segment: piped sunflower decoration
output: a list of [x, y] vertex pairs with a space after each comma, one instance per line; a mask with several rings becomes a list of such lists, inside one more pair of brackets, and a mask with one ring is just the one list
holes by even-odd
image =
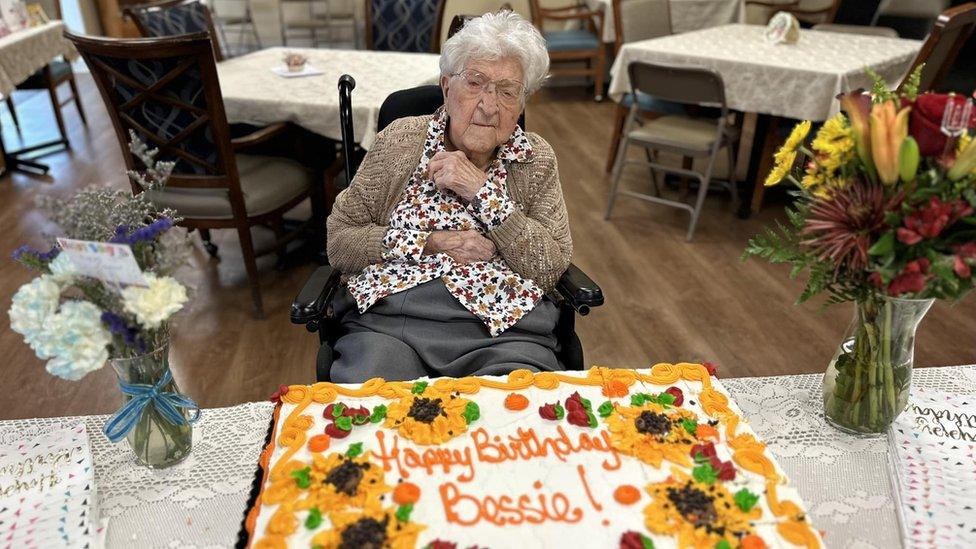
[[652, 501], [644, 510], [645, 525], [652, 533], [677, 537], [679, 547], [711, 548], [722, 546], [732, 548], [765, 548], [765, 543], [756, 535], [752, 523], [761, 517], [761, 510], [756, 504], [758, 498], [745, 489], [741, 490], [734, 495], [720, 482], [700, 482], [676, 470], [666, 481], [647, 485], [646, 490]]
[[664, 459], [680, 465], [690, 466], [689, 452], [693, 446], [701, 442], [698, 433], [697, 416], [691, 411], [668, 404], [666, 400], [654, 400], [642, 402], [635, 406], [616, 408], [606, 421], [611, 435], [611, 442], [618, 451], [635, 457], [658, 468]]
[[364, 455], [354, 457], [339, 453], [331, 453], [326, 456], [314, 455], [311, 466], [291, 473], [298, 486], [307, 485], [308, 495], [295, 506], [300, 509], [316, 508], [323, 512], [342, 511], [349, 507], [366, 508], [381, 508], [381, 496], [393, 489], [384, 482], [384, 473], [380, 466], [372, 462]]
[[416, 382], [410, 392], [389, 405], [384, 426], [397, 429], [399, 434], [421, 445], [441, 444], [466, 432], [468, 425], [480, 417], [480, 409], [476, 403], [453, 394], [436, 389], [425, 382]]
[[424, 529], [422, 525], [412, 522], [402, 512], [399, 516], [394, 508], [377, 508], [335, 513], [331, 515], [332, 527], [317, 534], [312, 541], [312, 546], [319, 546], [323, 549], [337, 549], [341, 547], [400, 549], [414, 549], [419, 533]]

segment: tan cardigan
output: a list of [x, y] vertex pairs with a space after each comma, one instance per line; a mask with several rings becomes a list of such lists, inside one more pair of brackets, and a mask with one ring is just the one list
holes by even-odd
[[[345, 275], [359, 274], [368, 264], [382, 262], [383, 239], [388, 229], [391, 213], [403, 197], [406, 185], [421, 157], [430, 116], [400, 118], [380, 133], [365, 157], [350, 187], [339, 194], [327, 222], [328, 234], [328, 255], [331, 264]], [[535, 158], [529, 163], [509, 163], [507, 185], [509, 196], [515, 201], [517, 208], [504, 223], [488, 234], [509, 267], [525, 278], [531, 279], [545, 291], [551, 290], [569, 264], [572, 254], [572, 242], [554, 152], [547, 142], [534, 133], [527, 133]]]

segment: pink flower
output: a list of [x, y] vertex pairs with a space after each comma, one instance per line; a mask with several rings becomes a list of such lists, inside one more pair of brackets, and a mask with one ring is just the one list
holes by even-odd
[[967, 279], [972, 276], [972, 271], [969, 263], [976, 263], [976, 241], [953, 247], [956, 254], [954, 258], [954, 271], [960, 278]]
[[928, 280], [930, 278], [928, 274], [929, 262], [927, 258], [922, 258], [909, 262], [901, 273], [892, 280], [888, 287], [888, 294], [892, 296], [898, 296], [907, 293], [918, 293], [923, 291]]
[[905, 217], [904, 222], [904, 227], [897, 230], [898, 240], [907, 245], [913, 245], [924, 239], [936, 238], [945, 228], [950, 226], [963, 217], [970, 215], [974, 209], [965, 202], [961, 200], [949, 202], [943, 202], [937, 197], [931, 197], [929, 205], [922, 207]]

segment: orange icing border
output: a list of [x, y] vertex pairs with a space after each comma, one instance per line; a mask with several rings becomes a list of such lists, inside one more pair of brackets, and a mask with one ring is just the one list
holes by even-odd
[[[765, 445], [748, 433], [736, 434], [741, 418], [729, 408], [729, 398], [713, 388], [708, 370], [700, 364], [686, 363], [657, 363], [650, 368], [650, 375], [630, 370], [596, 366], [588, 370], [585, 377], [549, 372], [534, 373], [527, 370], [517, 370], [510, 373], [505, 381], [474, 377], [456, 378], [436, 378], [430, 384], [440, 391], [476, 394], [483, 388], [514, 391], [535, 387], [545, 390], [557, 389], [562, 383], [580, 386], [606, 386], [612, 382], [629, 387], [640, 381], [660, 385], [672, 384], [681, 379], [703, 384], [698, 402], [707, 415], [718, 418], [726, 423], [726, 433], [735, 463], [744, 469], [766, 478], [767, 503], [774, 516], [786, 519], [776, 527], [778, 532], [788, 542], [811, 549], [818, 549], [822, 544], [799, 506], [793, 502], [778, 499], [775, 487], [785, 481], [776, 471], [775, 465], [765, 454]], [[271, 441], [262, 454], [261, 466], [266, 473], [275, 443], [287, 448], [269, 474], [273, 477], [280, 475], [284, 466], [306, 443], [306, 432], [312, 424], [312, 418], [302, 413], [312, 403], [329, 404], [340, 396], [357, 397], [379, 396], [391, 400], [410, 393], [415, 382], [392, 382], [373, 377], [355, 389], [328, 382], [320, 382], [313, 385], [291, 385], [280, 401], [297, 405], [282, 423], [282, 430], [276, 441], [274, 432]], [[263, 478], [261, 491], [246, 521], [246, 528], [252, 540], [267, 478]], [[269, 534], [250, 547], [276, 547], [285, 545], [283, 536]], [[275, 410], [276, 428], [280, 405]]]

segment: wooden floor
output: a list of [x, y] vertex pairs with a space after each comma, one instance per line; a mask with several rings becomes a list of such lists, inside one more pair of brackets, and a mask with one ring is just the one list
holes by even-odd
[[[569, 211], [575, 247], [574, 261], [602, 286], [608, 302], [577, 324], [589, 364], [640, 368], [658, 361], [712, 361], [720, 365], [720, 374], [728, 377], [822, 372], [850, 319], [851, 307], [839, 306], [820, 313], [817, 305], [793, 306], [802, 284], [789, 279], [785, 268], [739, 259], [747, 239], [783, 210], [775, 198], [761, 214], [745, 222], [735, 218], [729, 196], [719, 193], [709, 197], [693, 244], [683, 241], [688, 214], [626, 198], [619, 199], [611, 221], [602, 220], [610, 180], [603, 172], [611, 128], [612, 103], [587, 101], [581, 88], [543, 91], [529, 103], [527, 125], [554, 145]], [[177, 322], [171, 356], [176, 377], [183, 390], [207, 408], [264, 399], [280, 384], [312, 382], [316, 337], [288, 322], [288, 305], [313, 267], [274, 271], [270, 256], [260, 263], [267, 319], [254, 320], [239, 247], [233, 231], [216, 231], [222, 261], [210, 261], [199, 245], [183, 279], [193, 287], [193, 300]], [[41, 234], [57, 232], [33, 206], [36, 195], [65, 195], [93, 183], [127, 188], [119, 147], [91, 79], [79, 76], [90, 125], [83, 128], [72, 106], [65, 109], [74, 152], [53, 154], [43, 159], [54, 167], [50, 178], [10, 174], [0, 180], [0, 305], [5, 312], [16, 289], [31, 278], [31, 274], [7, 258], [21, 243], [43, 245]], [[9, 328], [9, 316], [0, 313], [0, 419], [106, 413], [118, 408], [120, 397], [109, 368], [91, 374], [80, 382], [64, 382], [45, 373], [44, 366]], [[936, 304], [919, 330], [916, 354], [920, 366], [976, 363], [976, 306], [972, 297], [959, 305]], [[27, 142], [53, 137], [53, 121], [46, 95], [16, 95]], [[646, 170], [631, 168], [624, 183], [634, 188], [650, 186]], [[4, 137], [9, 148], [19, 147], [8, 113], [3, 109]]]

